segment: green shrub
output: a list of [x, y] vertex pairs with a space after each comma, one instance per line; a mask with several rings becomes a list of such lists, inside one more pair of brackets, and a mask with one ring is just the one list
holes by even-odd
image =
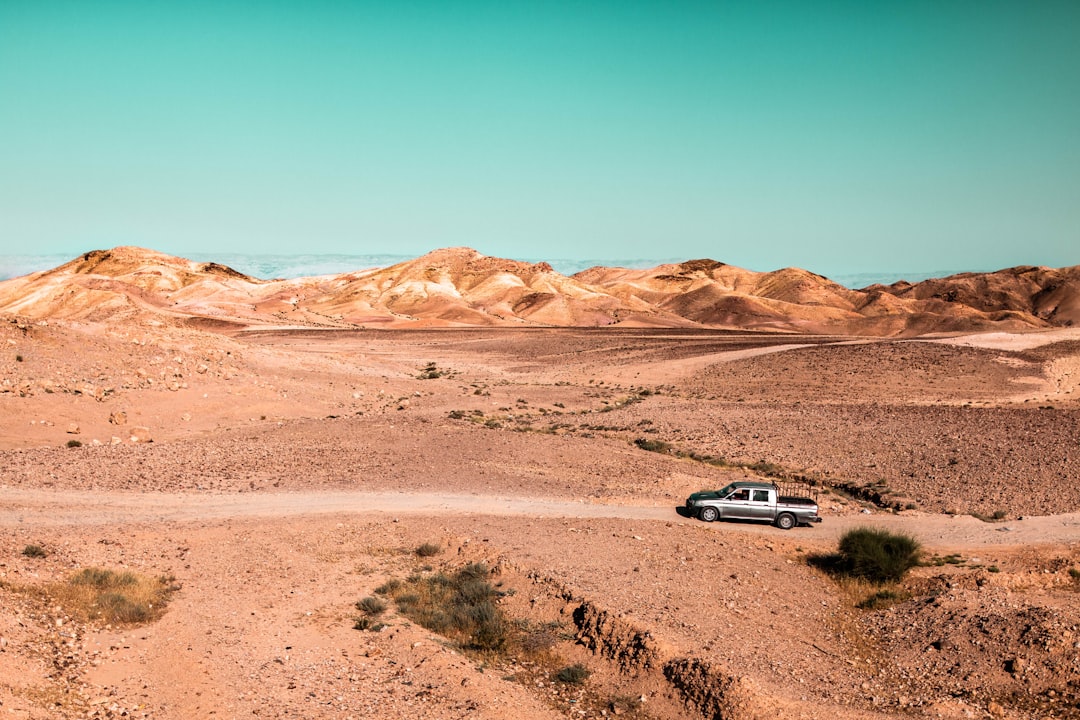
[[580, 664], [576, 664], [564, 667], [555, 674], [555, 679], [561, 682], [569, 684], [581, 684], [590, 676], [590, 671], [584, 666]]
[[35, 544], [31, 544], [24, 547], [22, 551], [22, 555], [29, 558], [43, 558], [47, 556], [47, 552], [40, 546]]
[[844, 573], [876, 583], [894, 582], [900, 580], [910, 569], [919, 563], [920, 545], [913, 537], [872, 528], [857, 528], [847, 532], [841, 537], [838, 550], [840, 562], [840, 568]]
[[488, 583], [489, 572], [486, 565], [475, 563], [464, 567], [452, 575], [437, 573], [429, 575], [413, 574], [405, 582], [387, 583], [377, 590], [393, 598], [400, 613], [429, 630], [446, 636], [465, 648], [485, 651], [502, 649], [507, 641], [511, 626], [495, 603], [501, 593]]

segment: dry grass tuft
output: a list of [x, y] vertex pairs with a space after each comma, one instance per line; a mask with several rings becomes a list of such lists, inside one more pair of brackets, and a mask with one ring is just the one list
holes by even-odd
[[113, 624], [139, 624], [155, 620], [162, 614], [171, 595], [178, 588], [171, 577], [154, 578], [128, 571], [119, 572], [100, 568], [86, 568], [70, 576], [67, 580], [44, 586], [38, 590], [49, 602], [59, 605], [68, 614], [86, 621]]

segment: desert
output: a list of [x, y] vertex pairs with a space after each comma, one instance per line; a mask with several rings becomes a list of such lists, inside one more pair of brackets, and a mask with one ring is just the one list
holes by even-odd
[[[1080, 718], [1080, 268], [1027, 267], [852, 290], [797, 268], [759, 274], [707, 259], [637, 271], [599, 267], [565, 277], [547, 265], [486, 257], [466, 248], [443, 249], [401, 265], [298, 280], [258, 279], [216, 263], [196, 263], [136, 247], [90, 252], [54, 269], [0, 282], [0, 534], [0, 714], [25, 718], [628, 718], [663, 720], [790, 718]], [[680, 511], [687, 494], [742, 479], [801, 480], [813, 487], [824, 522], [787, 531], [763, 523], [704, 523]], [[390, 588], [464, 573], [483, 576], [513, 642], [482, 647], [423, 627]], [[164, 579], [168, 602], [143, 621], [109, 623], [58, 600], [55, 589], [89, 567]], [[845, 532], [862, 526], [908, 534], [922, 545], [922, 563], [886, 589], [835, 577], [823, 563]]]

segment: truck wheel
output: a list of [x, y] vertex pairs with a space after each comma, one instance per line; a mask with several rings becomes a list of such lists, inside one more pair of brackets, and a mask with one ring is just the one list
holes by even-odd
[[699, 518], [703, 521], [708, 522], [712, 522], [718, 519], [718, 510], [714, 507], [709, 506], [702, 508], [699, 514]]
[[776, 519], [775, 523], [778, 528], [785, 530], [789, 530], [795, 527], [797, 523], [795, 516], [789, 513], [781, 513]]

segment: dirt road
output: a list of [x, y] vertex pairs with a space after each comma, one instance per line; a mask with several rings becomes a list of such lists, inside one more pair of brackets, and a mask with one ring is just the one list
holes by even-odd
[[[308, 515], [353, 514], [378, 514], [392, 516], [416, 516], [465, 515], [543, 518], [598, 518], [693, 523], [701, 522], [680, 515], [676, 507], [588, 503], [555, 498], [392, 492], [309, 492], [210, 494], [202, 493], [131, 493], [71, 492], [5, 488], [0, 497], [0, 527], [46, 527], [189, 522], [252, 518], [284, 518]], [[968, 547], [1080, 542], [1080, 513], [1020, 519], [1001, 523], [988, 523], [966, 515], [953, 516], [922, 514], [897, 515], [877, 513], [826, 517], [820, 525], [798, 528], [783, 536], [832, 542], [851, 527], [870, 525], [911, 534], [930, 547]], [[716, 532], [731, 533], [781, 534], [780, 530], [768, 525], [730, 522], [712, 525]]]

